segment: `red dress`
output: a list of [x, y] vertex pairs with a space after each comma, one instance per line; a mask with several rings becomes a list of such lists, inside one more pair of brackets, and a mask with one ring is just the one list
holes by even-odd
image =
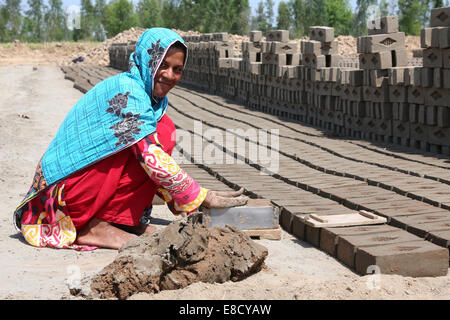
[[163, 197], [171, 211], [175, 214], [192, 212], [202, 204], [208, 190], [199, 186], [185, 171], [180, 168], [170, 156], [175, 145], [175, 127], [172, 120], [165, 114], [157, 124], [156, 134], [151, 134], [128, 148], [108, 157], [81, 170], [72, 174], [65, 179], [51, 186], [34, 199], [30, 200], [24, 208], [21, 220], [21, 231], [27, 241], [34, 246], [45, 247], [84, 249], [73, 244], [76, 238], [76, 231], [80, 230], [86, 223], [94, 217], [104, 221], [131, 226], [138, 226], [143, 213], [149, 208], [156, 193]]
[[[132, 146], [99, 162], [71, 175], [65, 179], [64, 195], [65, 207], [65, 214], [70, 216], [77, 230], [81, 229], [86, 223], [94, 217], [109, 222], [131, 226], [137, 226], [144, 211], [149, 208], [159, 186], [151, 180], [136, 158], [136, 153], [141, 153], [140, 144], [136, 143]], [[158, 138], [165, 152], [171, 155], [175, 144], [175, 127], [172, 120], [165, 114], [157, 124]]]

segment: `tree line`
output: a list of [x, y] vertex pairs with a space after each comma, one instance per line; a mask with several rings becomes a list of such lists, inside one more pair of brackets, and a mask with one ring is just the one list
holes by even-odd
[[356, 7], [353, 12], [349, 0], [286, 0], [280, 2], [275, 12], [275, 0], [260, 0], [252, 14], [248, 0], [141, 0], [135, 4], [130, 0], [88, 0], [81, 0], [79, 15], [69, 15], [63, 7], [61, 0], [26, 0], [27, 9], [22, 10], [22, 0], [0, 0], [0, 42], [9, 42], [17, 39], [27, 42], [60, 41], [75, 40], [102, 41], [132, 27], [167, 27], [186, 31], [191, 30], [204, 33], [221, 32], [244, 35], [250, 30], [260, 30], [264, 32], [273, 29], [288, 29], [293, 38], [307, 35], [310, 26], [318, 25], [334, 27], [336, 35], [347, 35], [360, 36], [367, 32], [366, 22], [373, 10], [378, 10], [380, 15], [399, 15], [400, 30], [412, 35], [420, 35], [420, 29], [428, 25], [430, 8], [447, 6], [450, 0], [356, 0]]

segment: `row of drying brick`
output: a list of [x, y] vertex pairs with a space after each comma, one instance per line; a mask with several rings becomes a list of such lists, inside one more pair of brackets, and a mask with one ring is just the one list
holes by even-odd
[[[352, 268], [356, 267], [357, 272], [363, 274], [370, 273], [368, 268], [376, 266], [381, 273], [386, 273], [401, 274], [409, 276], [437, 276], [446, 274], [448, 265], [448, 251], [444, 249], [434, 246], [426, 242], [414, 240], [406, 245], [406, 249], [404, 249], [405, 243], [399, 252], [392, 254], [392, 249], [388, 246], [384, 246], [372, 248], [370, 244], [379, 244], [379, 242], [373, 241], [369, 243], [369, 246], [364, 257], [366, 265], [361, 262], [362, 260], [358, 258], [358, 263], [354, 266], [347, 264]], [[211, 170], [208, 175], [191, 165], [186, 165], [186, 169], [203, 185], [219, 190], [226, 190], [231, 186], [237, 188], [245, 184], [239, 185], [231, 183], [227, 179], [227, 186], [218, 182], [222, 176], [216, 174], [215, 179], [211, 179]], [[297, 188], [289, 190], [282, 190], [286, 187], [284, 184], [280, 190], [278, 198], [284, 199], [287, 194], [293, 195], [294, 191], [301, 191]], [[316, 196], [308, 202], [309, 207], [305, 207], [305, 211], [310, 212], [316, 204], [321, 202], [322, 198]], [[424, 265], [418, 269], [409, 267], [411, 259], [415, 260], [419, 258], [422, 259]], [[249, 190], [261, 189], [262, 184], [259, 178], [254, 180], [254, 185], [246, 185]], [[335, 203], [330, 203], [328, 209], [333, 208], [333, 212], [338, 212], [343, 208]], [[355, 243], [353, 253], [359, 257], [361, 248]], [[312, 194], [306, 192], [303, 194], [297, 194], [296, 198], [304, 199]], [[265, 198], [277, 198], [275, 194], [271, 192], [264, 195]], [[267, 192], [268, 188], [273, 189], [273, 180], [268, 186], [259, 192]], [[337, 258], [345, 263], [350, 258], [339, 255]], [[247, 172], [239, 172], [239, 178], [249, 176]], [[235, 167], [231, 168], [227, 167], [234, 173], [239, 171]], [[317, 208], [323, 213], [324, 206]], [[286, 216], [286, 210], [284, 210], [283, 218]], [[409, 251], [405, 256], [404, 250]], [[277, 201], [281, 204], [281, 200]]]
[[[354, 227], [350, 228], [313, 228], [305, 224], [303, 218], [312, 212], [322, 216], [324, 213], [335, 214], [351, 213], [352, 211], [336, 202], [312, 194], [306, 191], [287, 185], [268, 176], [260, 176], [257, 170], [246, 166], [242, 167], [238, 166], [210, 165], [206, 169], [217, 178], [236, 188], [244, 187], [254, 196], [270, 199], [276, 204], [282, 207], [280, 221], [283, 228], [300, 239], [304, 240], [325, 251], [362, 275], [370, 273], [371, 268], [377, 267], [378, 272], [385, 274], [399, 274], [407, 276], [438, 276], [447, 274], [448, 266], [448, 241], [439, 243], [443, 248], [428, 242], [403, 230], [385, 225], [381, 226]], [[412, 264], [416, 259], [420, 259], [420, 263]], [[450, 223], [447, 216], [447, 229]], [[295, 207], [292, 203], [296, 203]]]
[[[250, 124], [254, 123], [255, 116], [259, 119], [257, 128], [277, 128], [280, 135], [293, 140], [313, 145], [318, 148], [325, 150], [335, 155], [358, 160], [360, 159], [364, 162], [373, 164], [373, 159], [381, 156], [378, 152], [368, 152], [367, 148], [363, 149], [349, 142], [340, 140], [334, 140], [330, 141], [319, 131], [310, 127], [306, 127], [297, 123], [281, 121], [276, 117], [256, 111], [250, 111], [243, 106], [226, 101], [219, 102], [222, 98], [205, 93], [200, 94], [193, 91], [184, 89], [180, 87], [173, 91], [174, 95], [182, 97], [198, 108], [202, 108], [210, 112], [214, 112], [221, 116], [222, 114], [233, 118], [242, 123]], [[433, 168], [433, 159], [429, 159], [430, 164], [424, 163], [421, 165], [417, 164], [411, 168], [411, 162], [406, 160], [399, 166], [395, 166], [392, 170], [408, 173], [416, 176], [423, 175], [428, 175], [431, 179], [438, 180], [448, 173], [443, 168], [435, 173], [430, 172]], [[382, 167], [391, 167], [391, 163], [395, 161], [395, 156], [382, 156], [384, 158], [375, 163]], [[191, 100], [201, 97], [197, 104]], [[442, 167], [445, 163], [440, 161], [438, 167]], [[282, 145], [286, 145], [286, 140]], [[340, 145], [341, 149], [337, 149]], [[448, 164], [445, 168], [449, 168]]]
[[[291, 162], [288, 166], [294, 173], [296, 169], [291, 166], [304, 164], [314, 169], [335, 175], [351, 177], [361, 181], [365, 181], [388, 188], [409, 197], [447, 208], [448, 204], [442, 201], [447, 201], [446, 196], [450, 195], [450, 186], [433, 180], [426, 180], [412, 175], [408, 176], [394, 168], [390, 171], [378, 166], [369, 166], [365, 163], [352, 161], [351, 159], [338, 156], [320, 148], [316, 144], [306, 143], [292, 138], [287, 130], [287, 135], [281, 134], [280, 141], [276, 140], [274, 146], [272, 139], [263, 139], [267, 141], [258, 145], [254, 142], [258, 141], [258, 132], [254, 129], [263, 129], [264, 120], [257, 126], [251, 124], [251, 119], [246, 119], [230, 112], [225, 115], [215, 112], [213, 108], [201, 109], [188, 99], [175, 96], [170, 99], [176, 105], [184, 105], [183, 110], [178, 111], [184, 114], [194, 114], [204, 121], [202, 126], [208, 137], [208, 125], [222, 129], [224, 133], [228, 133], [236, 138], [235, 146], [245, 146], [242, 155], [257, 163], [261, 160], [265, 161], [266, 159], [258, 159], [258, 155], [267, 154], [272, 158], [277, 151], [282, 155], [276, 154], [280, 164], [285, 157], [291, 157], [286, 161]], [[421, 183], [426, 183], [428, 189], [412, 191], [415, 186]], [[398, 183], [404, 178], [409, 179], [409, 185], [405, 185], [400, 189]], [[324, 165], [317, 165], [320, 156], [328, 159]], [[380, 178], [367, 179], [368, 173]], [[250, 138], [250, 142], [247, 147], [243, 138]], [[367, 171], [362, 173], [357, 171], [363, 166]], [[266, 145], [275, 147], [270, 150], [265, 149]], [[194, 119], [186, 119], [186, 125]], [[281, 164], [279, 170], [284, 170]], [[256, 151], [252, 155], [251, 150]], [[442, 173], [448, 173], [444, 169]], [[220, 162], [226, 159], [219, 159]]]
[[[300, 165], [300, 162], [285, 157], [280, 154], [280, 161], [282, 168], [286, 168], [287, 173], [284, 178], [298, 186], [330, 198], [334, 198], [338, 201], [347, 201], [346, 194], [349, 190], [345, 190], [341, 193], [342, 187], [349, 183], [354, 183], [352, 179], [339, 176], [334, 176], [328, 185], [320, 184], [317, 179], [321, 181], [326, 180], [329, 174], [333, 174], [333, 170], [328, 170], [328, 173], [324, 173], [318, 172], [316, 168], [307, 167]], [[370, 196], [360, 199], [356, 203], [351, 201], [347, 203], [348, 206], [357, 209], [364, 209], [375, 210], [389, 206], [417, 206], [420, 202], [394, 194], [399, 192], [399, 189], [381, 182], [377, 182], [377, 173], [373, 173], [376, 177], [372, 180], [367, 178], [367, 183], [379, 186], [385, 189], [393, 191], [385, 191], [391, 195], [387, 198], [380, 198], [372, 200]], [[191, 120], [183, 116], [176, 115], [176, 119], [185, 126], [189, 127]], [[404, 195], [420, 200], [427, 200], [411, 193], [403, 192]], [[309, 184], [305, 177], [312, 174], [312, 180]], [[227, 151], [232, 154], [240, 150], [232, 149]], [[441, 187], [434, 192], [440, 193], [444, 193]], [[432, 187], [433, 181], [429, 181], [427, 187]], [[220, 150], [224, 146], [216, 144], [216, 147]], [[446, 212], [446, 210], [435, 208], [435, 210]], [[246, 158], [246, 154], [241, 153], [240, 156]], [[297, 176], [298, 180], [293, 180], [293, 175]], [[225, 158], [220, 158], [223, 164]], [[430, 203], [437, 204], [431, 201], [424, 201]], [[410, 181], [415, 178], [409, 177]], [[396, 184], [390, 179], [391, 183]], [[391, 201], [397, 201], [395, 204]], [[426, 207], [432, 207], [427, 204]], [[280, 175], [279, 171], [276, 175]], [[435, 184], [441, 185], [439, 182]], [[351, 173], [346, 176], [351, 176]], [[323, 168], [321, 171], [327, 168]]]

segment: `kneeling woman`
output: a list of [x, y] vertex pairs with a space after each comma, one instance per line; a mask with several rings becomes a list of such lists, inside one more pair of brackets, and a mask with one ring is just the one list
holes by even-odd
[[38, 247], [72, 248], [79, 250], [90, 250], [97, 247], [120, 248], [124, 243], [140, 234], [155, 231], [153, 226], [142, 223], [141, 218], [150, 211], [153, 198], [156, 193], [163, 198], [174, 214], [191, 213], [201, 205], [208, 207], [227, 207], [246, 204], [247, 200], [241, 191], [233, 193], [220, 193], [203, 188], [170, 157], [175, 144], [175, 126], [166, 114], [168, 103], [166, 95], [178, 82], [182, 75], [187, 53], [187, 49], [182, 38], [170, 29], [153, 28], [145, 31], [138, 40], [135, 52], [130, 55], [128, 71], [104, 80], [84, 95], [70, 111], [62, 123], [55, 137], [38, 164], [31, 189], [14, 213], [15, 226], [29, 243]]

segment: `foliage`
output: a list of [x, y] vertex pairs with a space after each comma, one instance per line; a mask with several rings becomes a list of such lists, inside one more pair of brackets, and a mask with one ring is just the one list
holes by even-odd
[[399, 0], [398, 3], [399, 29], [404, 32], [408, 35], [420, 35], [420, 31], [425, 19], [427, 19], [427, 13], [429, 8], [427, 0]]
[[139, 25], [137, 16], [134, 11], [133, 2], [126, 0], [115, 0], [106, 5], [105, 12], [105, 16], [104, 25], [108, 38], [113, 37], [119, 33], [123, 31]]
[[[399, 16], [400, 29], [408, 34], [419, 34], [421, 28], [426, 27], [429, 21], [430, 8], [448, 6], [449, 0], [355, 0], [356, 9], [354, 14], [351, 9], [350, 0], [281, 0], [276, 10], [275, 4], [279, 1], [271, 0], [259, 0], [253, 16], [250, 11], [249, 0], [80, 0], [81, 8], [81, 28], [72, 30], [67, 27], [67, 17], [63, 7], [63, 0], [0, 0], [0, 42], [8, 42], [17, 39], [28, 42], [57, 41], [72, 39], [76, 41], [102, 41], [134, 26], [147, 27], [165, 27], [188, 31], [198, 31], [203, 33], [224, 32], [244, 35], [248, 33], [250, 27], [254, 30], [260, 30], [264, 33], [271, 29], [289, 29], [292, 37], [308, 35], [310, 26], [329, 26], [335, 28], [335, 35], [346, 34], [360, 36], [367, 33], [367, 24], [368, 12], [371, 5], [377, 5], [382, 16], [394, 13]], [[27, 5], [27, 11], [23, 10], [24, 1]]]

